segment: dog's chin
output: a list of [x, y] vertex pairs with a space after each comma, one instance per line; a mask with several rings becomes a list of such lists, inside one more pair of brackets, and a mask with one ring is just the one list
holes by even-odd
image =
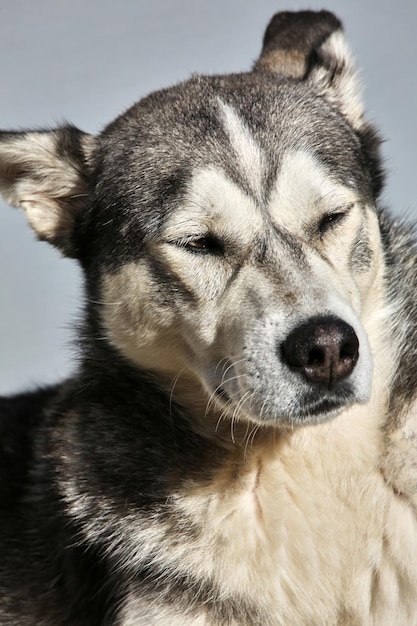
[[[355, 403], [354, 401], [350, 402], [338, 402], [324, 401], [316, 405], [298, 407], [299, 409], [295, 409], [293, 413], [275, 418], [275, 420], [279, 426], [292, 427], [299, 427], [324, 423], [330, 421], [335, 418]], [[273, 417], [271, 421], [275, 421]], [[271, 423], [269, 419], [267, 423]]]
[[236, 421], [251, 422], [261, 426], [280, 428], [292, 428], [324, 423], [330, 421], [355, 404], [363, 403], [366, 399], [358, 398], [351, 394], [340, 397], [324, 397], [313, 400], [306, 401], [302, 404], [296, 404], [284, 413], [279, 411], [273, 403], [265, 403], [258, 409], [254, 402], [248, 403], [232, 400], [225, 389], [218, 387], [215, 393], [215, 400], [220, 409], [224, 418], [228, 417]]

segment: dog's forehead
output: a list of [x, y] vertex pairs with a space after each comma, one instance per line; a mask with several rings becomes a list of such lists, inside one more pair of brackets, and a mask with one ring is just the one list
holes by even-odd
[[158, 165], [173, 164], [180, 158], [190, 162], [211, 160], [215, 162], [224, 156], [230, 163], [231, 149], [237, 155], [255, 139], [271, 157], [279, 157], [280, 150], [309, 143], [313, 149], [329, 158], [334, 154], [334, 165], [337, 166], [339, 153], [344, 150], [346, 159], [350, 160], [350, 154], [359, 148], [355, 135], [346, 120], [322, 98], [318, 96], [306, 85], [269, 76], [248, 73], [238, 75], [206, 77], [196, 77], [184, 83], [151, 94], [137, 103], [105, 129], [104, 134], [109, 140], [111, 162], [115, 164], [115, 141], [121, 148], [121, 157], [132, 155], [138, 167], [147, 166], [152, 159], [164, 158]]
[[[317, 194], [331, 193], [339, 186], [364, 194], [368, 192], [369, 183], [363, 165], [360, 143], [357, 136], [343, 116], [305, 86], [291, 81], [280, 81], [264, 75], [244, 74], [224, 77], [196, 77], [178, 86], [152, 94], [135, 105], [104, 131], [102, 158], [105, 165], [99, 185], [103, 202], [122, 207], [124, 217], [142, 220], [148, 230], [153, 226], [156, 231], [172, 213], [172, 206], [179, 207], [191, 185], [196, 190], [195, 182], [203, 171], [219, 172], [238, 189], [237, 195], [244, 194], [258, 204], [279, 207], [284, 196], [298, 202], [301, 194], [308, 195], [321, 185]], [[210, 186], [206, 175], [202, 189], [206, 192]], [[216, 195], [213, 184], [210, 193]]]

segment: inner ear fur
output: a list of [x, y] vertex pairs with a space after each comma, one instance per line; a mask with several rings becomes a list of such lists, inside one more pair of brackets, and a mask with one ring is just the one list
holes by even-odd
[[89, 165], [94, 147], [94, 138], [72, 126], [68, 125], [52, 130], [45, 130], [16, 132], [10, 131], [0, 132], [0, 191], [7, 202], [13, 206], [23, 208], [29, 223], [39, 238], [51, 243], [67, 256], [77, 256], [73, 241], [73, 236], [77, 218], [86, 205], [89, 191]]
[[343, 33], [343, 28], [339, 19], [331, 13], [323, 10], [318, 12], [308, 11], [277, 13], [270, 22], [265, 33], [261, 55], [254, 67], [254, 71], [266, 71], [286, 78], [308, 82], [318, 95], [322, 96], [333, 105], [345, 116], [355, 130], [360, 130], [364, 125], [364, 112], [357, 74], [353, 65], [350, 52]]

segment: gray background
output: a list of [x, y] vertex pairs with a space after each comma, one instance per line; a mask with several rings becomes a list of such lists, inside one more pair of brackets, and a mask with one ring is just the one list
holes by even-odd
[[[417, 198], [415, 194], [417, 122], [416, 52], [417, 2], [412, 0], [311, 0], [307, 2], [262, 0], [0, 0], [0, 127], [10, 129], [49, 125], [68, 120], [86, 131], [95, 132], [132, 103], [150, 91], [188, 77], [192, 72], [215, 73], [248, 69], [258, 55], [264, 28], [272, 14], [279, 10], [309, 8], [334, 10], [342, 19], [362, 76], [368, 113], [388, 138], [383, 150], [390, 175], [385, 194], [385, 201], [398, 213], [417, 217]], [[0, 394], [59, 379], [70, 371], [72, 350], [71, 323], [77, 318], [82, 294], [80, 275], [75, 263], [62, 257], [46, 244], [36, 242], [21, 212], [10, 208], [0, 201]]]

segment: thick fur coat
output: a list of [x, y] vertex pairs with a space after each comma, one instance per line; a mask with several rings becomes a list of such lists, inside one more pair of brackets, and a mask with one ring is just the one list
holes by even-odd
[[357, 81], [339, 20], [329, 12], [277, 13], [266, 30], [262, 53], [251, 72], [226, 76], [196, 76], [177, 86], [153, 94], [133, 106], [94, 138], [69, 125], [51, 130], [0, 133], [0, 191], [10, 204], [23, 208], [36, 235], [79, 261], [85, 276], [85, 315], [78, 331], [79, 363], [76, 373], [60, 385], [0, 400], [0, 625], [5, 626], [363, 626], [417, 626], [417, 311], [415, 301], [417, 266], [416, 236], [377, 205], [383, 181], [377, 132], [366, 122]]

